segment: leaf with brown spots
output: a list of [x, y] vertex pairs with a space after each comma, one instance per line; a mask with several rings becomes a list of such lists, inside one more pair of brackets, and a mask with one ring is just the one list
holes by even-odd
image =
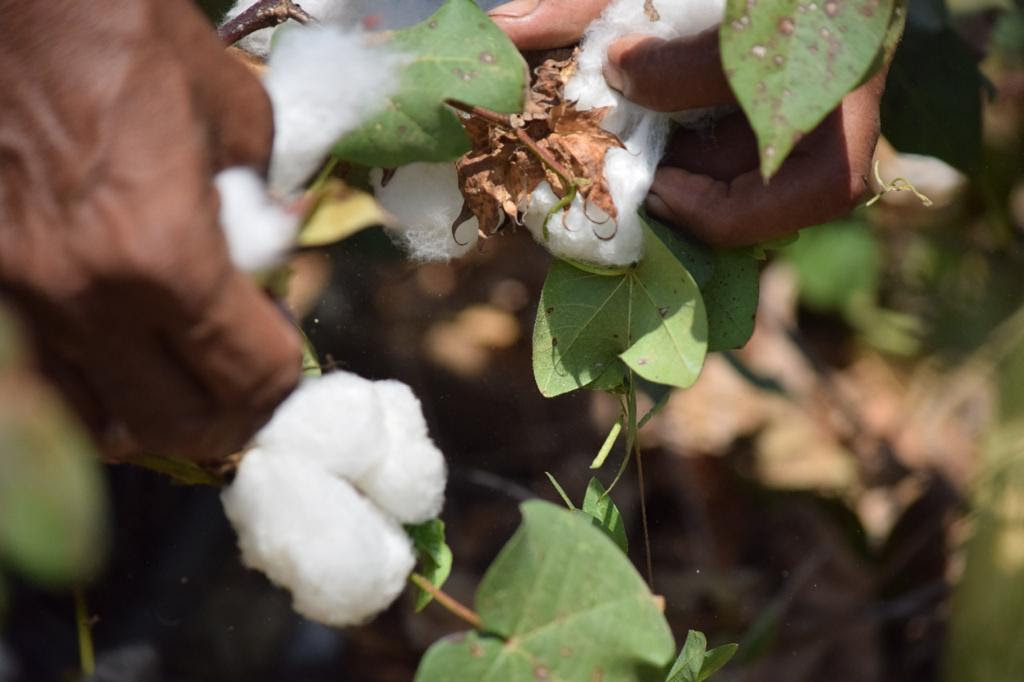
[[814, 129], [839, 103], [847, 93], [861, 84], [874, 68], [878, 68], [883, 61], [877, 57], [895, 40], [889, 28], [901, 25], [892, 21], [896, 0], [778, 0], [771, 2], [752, 2], [748, 0], [728, 0], [720, 30], [723, 66], [730, 83], [757, 136], [760, 153], [762, 175], [768, 180], [778, 169], [800, 137]]

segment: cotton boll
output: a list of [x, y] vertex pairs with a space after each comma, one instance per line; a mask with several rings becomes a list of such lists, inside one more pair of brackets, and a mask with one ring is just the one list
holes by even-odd
[[437, 517], [443, 505], [446, 480], [446, 467], [443, 455], [430, 438], [419, 401], [408, 386], [398, 381], [377, 381], [375, 385], [384, 414], [386, 453], [365, 475], [354, 481], [359, 489], [376, 504], [402, 523], [410, 524], [419, 523]]
[[295, 610], [310, 619], [335, 627], [361, 623], [388, 607], [401, 592], [415, 563], [411, 543], [401, 527], [376, 509], [345, 480], [328, 474], [297, 456], [283, 456], [271, 450], [254, 449], [243, 458], [233, 482], [220, 495], [227, 516], [238, 534], [243, 563], [266, 574], [273, 582], [291, 591]]
[[[630, 34], [642, 33], [667, 39], [695, 35], [716, 25], [723, 16], [724, 0], [663, 0], [655, 4], [662, 18], [654, 23], [647, 17], [642, 0], [614, 0], [587, 30], [578, 56], [577, 71], [566, 85], [565, 96], [581, 110], [611, 107], [601, 126], [622, 139], [625, 149], [611, 149], [606, 153], [603, 171], [618, 214], [617, 222], [608, 220], [595, 205], [584, 205], [581, 196], [574, 200], [567, 214], [554, 214], [547, 224], [547, 237], [543, 236], [546, 213], [559, 201], [545, 182], [532, 194], [530, 206], [524, 219], [533, 236], [555, 255], [605, 266], [625, 266], [642, 258], [643, 227], [637, 213], [648, 192], [668, 137], [671, 115], [649, 111], [627, 100], [608, 86], [603, 75], [608, 49], [615, 40]], [[687, 112], [687, 120], [700, 119], [703, 112]]]
[[[308, 14], [321, 23], [349, 26], [354, 26], [361, 17], [359, 3], [352, 0], [303, 0], [299, 4]], [[272, 27], [256, 31], [240, 40], [237, 45], [254, 55], [265, 58], [269, 54], [274, 33], [279, 27]], [[255, 4], [259, 0], [238, 0], [225, 16], [224, 21], [230, 21]], [[290, 27], [297, 25], [292, 20], [284, 24]]]
[[293, 27], [281, 35], [269, 59], [269, 69], [263, 80], [273, 105], [275, 132], [270, 171], [270, 183], [273, 190], [281, 194], [288, 194], [298, 189], [319, 166], [330, 149], [343, 135], [353, 130], [368, 117], [385, 106], [388, 97], [398, 89], [398, 71], [405, 58], [390, 51], [386, 47], [367, 45], [365, 34], [327, 25]]
[[268, 195], [266, 184], [256, 172], [248, 168], [236, 167], [224, 170], [216, 175], [214, 182], [220, 196], [220, 222], [226, 238], [232, 260], [236, 266], [245, 271], [258, 271], [278, 265], [294, 242], [299, 226], [299, 217], [287, 211]]
[[254, 438], [256, 447], [275, 452], [291, 452], [333, 474], [353, 479], [363, 476], [384, 454], [382, 442], [386, 436], [385, 419], [373, 382], [348, 372], [333, 372], [322, 376], [305, 378], [299, 386], [277, 409], [272, 419]]
[[659, 116], [645, 116], [635, 126], [631, 136], [624, 140], [625, 149], [615, 148], [606, 153], [603, 171], [618, 213], [617, 220], [612, 220], [593, 204], [589, 203], [584, 207], [581, 194], [575, 198], [568, 213], [557, 212], [547, 221], [547, 238], [544, 234], [544, 222], [549, 210], [559, 201], [546, 181], [532, 194], [530, 206], [524, 217], [524, 222], [536, 239], [555, 255], [604, 266], [626, 266], [640, 260], [643, 254], [643, 226], [637, 211], [648, 192], [666, 139], [667, 119]]
[[383, 207], [397, 217], [401, 226], [388, 231], [389, 237], [413, 259], [421, 261], [445, 261], [465, 255], [476, 245], [478, 238], [478, 221], [474, 216], [467, 220], [452, 235], [452, 225], [459, 216], [463, 202], [454, 163], [416, 163], [398, 168], [386, 185], [382, 185], [382, 173], [378, 168], [370, 174], [377, 200]]

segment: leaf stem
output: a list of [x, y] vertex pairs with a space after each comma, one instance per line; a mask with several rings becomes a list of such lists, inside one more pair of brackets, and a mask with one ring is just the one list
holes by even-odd
[[82, 672], [85, 677], [92, 677], [95, 673], [95, 657], [94, 646], [91, 629], [92, 626], [85, 598], [84, 589], [80, 586], [76, 586], [73, 591], [80, 662]]
[[431, 583], [429, 579], [417, 573], [412, 573], [409, 580], [418, 587], [426, 592], [440, 605], [454, 615], [476, 629], [482, 629], [482, 622], [478, 614], [455, 599]]
[[260, 0], [252, 6], [237, 16], [221, 25], [217, 30], [218, 36], [224, 44], [231, 45], [245, 37], [259, 30], [276, 26], [290, 19], [303, 24], [316, 22], [314, 18], [310, 15], [299, 5], [292, 0]]

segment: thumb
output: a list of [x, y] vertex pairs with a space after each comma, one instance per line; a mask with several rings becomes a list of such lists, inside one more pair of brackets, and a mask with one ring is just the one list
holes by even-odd
[[512, 40], [522, 50], [536, 50], [557, 48], [572, 45], [579, 41], [588, 25], [602, 13], [609, 0], [512, 0], [493, 9], [489, 14], [491, 18]]
[[637, 104], [658, 111], [675, 111], [733, 103], [735, 99], [721, 66], [717, 28], [694, 36], [665, 40], [643, 35], [631, 35], [616, 41], [609, 49], [605, 76], [609, 85]]

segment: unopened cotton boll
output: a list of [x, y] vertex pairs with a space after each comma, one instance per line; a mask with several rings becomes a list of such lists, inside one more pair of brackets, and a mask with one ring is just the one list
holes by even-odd
[[266, 574], [275, 583], [290, 590], [296, 612], [327, 625], [342, 626], [362, 623], [388, 606], [400, 594], [415, 563], [410, 540], [399, 525], [376, 508], [342, 478], [328, 474], [313, 463], [306, 462], [294, 452], [289, 456], [258, 448], [250, 451], [242, 460], [233, 482], [221, 494], [225, 512], [238, 534], [243, 563]]
[[405, 524], [421, 523], [438, 516], [443, 505], [446, 479], [446, 467], [443, 455], [430, 438], [420, 402], [406, 384], [396, 381], [377, 381], [375, 386], [383, 410], [386, 452], [362, 477], [355, 480], [356, 486], [377, 505]]
[[253, 169], [242, 167], [234, 167], [222, 171], [215, 176], [214, 182], [220, 197], [219, 219], [226, 239], [232, 261], [240, 269], [252, 272], [266, 269], [279, 264], [293, 244], [299, 227], [299, 216], [287, 211], [268, 194], [265, 182]]
[[457, 172], [453, 163], [414, 163], [397, 169], [386, 185], [382, 184], [382, 172], [376, 168], [370, 175], [378, 202], [398, 219], [400, 227], [387, 229], [391, 239], [415, 261], [445, 261], [463, 256], [475, 246], [478, 240], [478, 220], [473, 216], [460, 225], [453, 234], [452, 225], [459, 216], [464, 201], [459, 189]]
[[266, 451], [295, 453], [331, 474], [355, 480], [365, 475], [384, 455], [382, 444], [386, 437], [385, 417], [374, 382], [348, 372], [334, 372], [322, 376], [306, 378], [277, 409], [272, 418], [255, 437], [253, 444]]
[[[533, 194], [524, 220], [534, 237], [555, 255], [605, 266], [626, 266], [641, 259], [643, 251], [643, 227], [637, 213], [648, 192], [668, 137], [671, 115], [651, 111], [632, 103], [608, 86], [603, 75], [608, 49], [615, 40], [631, 34], [645, 34], [667, 39], [695, 35], [716, 25], [723, 16], [724, 0], [662, 0], [655, 3], [661, 18], [653, 22], [647, 17], [642, 0], [614, 0], [586, 31], [578, 58], [577, 71], [566, 85], [565, 96], [581, 110], [611, 107], [601, 126], [622, 139], [625, 149], [611, 149], [606, 153], [603, 171], [618, 214], [617, 220], [610, 220], [600, 209], [577, 198], [566, 213], [558, 212], [548, 220], [546, 239], [544, 233], [545, 215], [559, 201], [547, 183], [543, 183]], [[687, 115], [694, 118], [708, 114], [704, 111]]]
[[270, 186], [276, 193], [287, 194], [296, 191], [321, 164], [332, 146], [345, 134], [355, 129], [366, 119], [386, 106], [387, 98], [398, 90], [399, 69], [406, 59], [385, 46], [368, 44], [364, 32], [327, 25], [292, 26], [279, 37], [268, 62], [269, 67], [263, 81], [272, 102], [275, 130], [270, 170]]

